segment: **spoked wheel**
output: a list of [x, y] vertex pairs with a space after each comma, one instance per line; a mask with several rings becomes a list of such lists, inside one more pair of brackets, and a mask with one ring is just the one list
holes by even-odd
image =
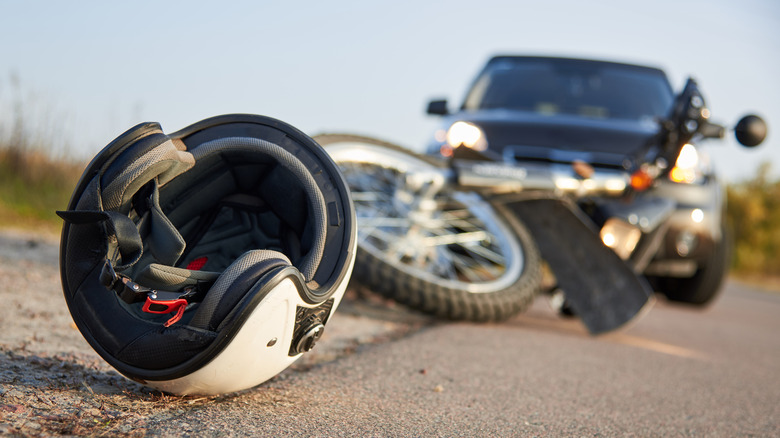
[[452, 319], [479, 321], [503, 320], [525, 309], [539, 290], [541, 263], [538, 251], [526, 228], [515, 218], [487, 202], [475, 193], [455, 191], [446, 184], [447, 169], [432, 159], [375, 139], [346, 135], [322, 135], [314, 138], [324, 147], [341, 169], [351, 190], [358, 220], [358, 252], [353, 277], [373, 290], [420, 311]]

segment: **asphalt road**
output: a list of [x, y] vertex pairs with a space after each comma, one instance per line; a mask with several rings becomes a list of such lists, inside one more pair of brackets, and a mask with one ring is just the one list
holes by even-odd
[[[529, 312], [506, 323], [486, 325], [439, 323], [393, 342], [366, 347], [354, 354], [222, 403], [208, 405], [186, 416], [187, 430], [217, 435], [227, 429], [249, 435], [290, 436], [761, 436], [780, 436], [780, 295], [760, 292], [736, 283], [729, 283], [719, 301], [705, 311], [658, 302], [654, 309], [628, 329], [596, 338], [588, 336], [578, 321], [559, 319], [540, 299]], [[156, 432], [173, 435], [182, 432], [180, 424], [160, 424]]]
[[448, 323], [424, 317], [373, 296], [350, 292], [328, 327], [324, 339], [294, 366], [259, 387], [234, 395], [215, 397], [173, 397], [154, 392], [119, 376], [89, 348], [71, 322], [59, 288], [56, 242], [23, 235], [0, 233], [0, 338], [0, 435], [259, 436], [722, 436], [780, 436], [780, 294], [761, 291], [730, 281], [715, 305], [703, 310], [672, 305], [659, 299], [654, 308], [629, 328], [599, 337], [590, 337], [577, 319], [561, 319], [539, 298], [528, 312], [501, 324]]

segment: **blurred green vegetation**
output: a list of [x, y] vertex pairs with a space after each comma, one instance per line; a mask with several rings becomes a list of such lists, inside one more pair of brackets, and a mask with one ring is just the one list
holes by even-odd
[[52, 159], [43, 153], [36, 151], [27, 151], [6, 145], [0, 145], [0, 226], [28, 229], [39, 229], [48, 232], [61, 227], [61, 220], [55, 215], [55, 210], [66, 208], [73, 189], [83, 169], [83, 165]]
[[49, 233], [61, 228], [61, 223], [54, 210], [66, 208], [72, 191], [85, 165], [68, 159], [68, 149], [66, 129], [68, 119], [46, 103], [46, 99], [25, 89], [17, 75], [12, 72], [7, 82], [0, 78], [0, 227], [9, 227], [40, 230]]
[[727, 186], [728, 203], [727, 208], [727, 219], [734, 234], [734, 250], [733, 271], [741, 275], [759, 275], [780, 277], [780, 180], [771, 181], [770, 177], [771, 165], [765, 162], [759, 168], [755, 178]]

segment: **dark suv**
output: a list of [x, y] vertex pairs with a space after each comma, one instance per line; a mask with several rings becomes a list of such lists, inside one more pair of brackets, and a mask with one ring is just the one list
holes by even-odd
[[[546, 57], [499, 56], [491, 58], [471, 86], [463, 103], [457, 111], [449, 113], [446, 100], [430, 101], [428, 114], [444, 116], [442, 127], [435, 132], [427, 153], [446, 157], [451, 155], [455, 147], [464, 145], [506, 163], [544, 165], [557, 170], [563, 191], [577, 163], [583, 163], [596, 175], [627, 175], [631, 166], [657, 142], [661, 123], [672, 114], [676, 96], [664, 72], [658, 68], [591, 60]], [[635, 196], [672, 200], [676, 207], [659, 228], [642, 236], [645, 251], [641, 256], [631, 251], [622, 255], [659, 290], [673, 300], [705, 305], [715, 296], [727, 271], [730, 253], [724, 217], [725, 195], [704, 154], [693, 144], [685, 144], [676, 160], [671, 158], [661, 177], [655, 180], [654, 185]], [[603, 227], [604, 221], [597, 213], [603, 209], [587, 207], [611, 204], [620, 209], [618, 200], [591, 196], [579, 200], [585, 212], [591, 212], [594, 223]], [[690, 141], [702, 140], [706, 136], [698, 136]]]

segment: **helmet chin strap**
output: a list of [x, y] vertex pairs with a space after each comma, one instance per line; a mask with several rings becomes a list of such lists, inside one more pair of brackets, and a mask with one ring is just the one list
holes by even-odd
[[[119, 272], [125, 271], [135, 265], [141, 258], [143, 254], [143, 242], [136, 223], [125, 214], [114, 211], [57, 211], [58, 215], [68, 223], [73, 224], [103, 223], [108, 244], [108, 259], [115, 263], [114, 269]], [[153, 190], [144, 207], [148, 208], [150, 233], [147, 237], [147, 247], [156, 260], [165, 265], [174, 265], [184, 251], [185, 243], [181, 235], [162, 211], [159, 205], [159, 194], [156, 180], [152, 180]]]
[[[107, 288], [115, 291], [121, 300], [129, 304], [144, 302], [143, 312], [160, 314], [175, 313], [163, 326], [168, 327], [176, 323], [182, 318], [185, 309], [189, 303], [202, 301], [212, 283], [200, 281], [178, 292], [162, 291], [148, 288], [134, 282], [128, 277], [116, 273], [128, 269], [137, 263], [143, 254], [142, 240], [134, 222], [127, 216], [118, 212], [104, 211], [59, 211], [56, 213], [69, 224], [79, 224], [102, 223], [106, 231], [109, 255], [101, 271], [100, 282]], [[122, 264], [114, 265], [120, 259]]]
[[187, 287], [180, 291], [165, 291], [148, 288], [134, 282], [128, 277], [116, 273], [110, 260], [106, 260], [100, 275], [100, 281], [106, 288], [114, 290], [123, 301], [129, 304], [144, 302], [142, 312], [157, 314], [176, 313], [163, 325], [167, 328], [181, 319], [187, 306], [191, 303], [202, 301], [213, 284], [211, 281], [199, 281], [195, 284]]
[[111, 211], [90, 211], [81, 210], [77, 211], [56, 211], [57, 215], [70, 224], [95, 224], [100, 223], [104, 225], [108, 246], [109, 258], [114, 261], [121, 260], [121, 264], [115, 266], [115, 270], [122, 271], [131, 267], [137, 263], [143, 254], [143, 244], [139, 233], [134, 222], [126, 215]]

